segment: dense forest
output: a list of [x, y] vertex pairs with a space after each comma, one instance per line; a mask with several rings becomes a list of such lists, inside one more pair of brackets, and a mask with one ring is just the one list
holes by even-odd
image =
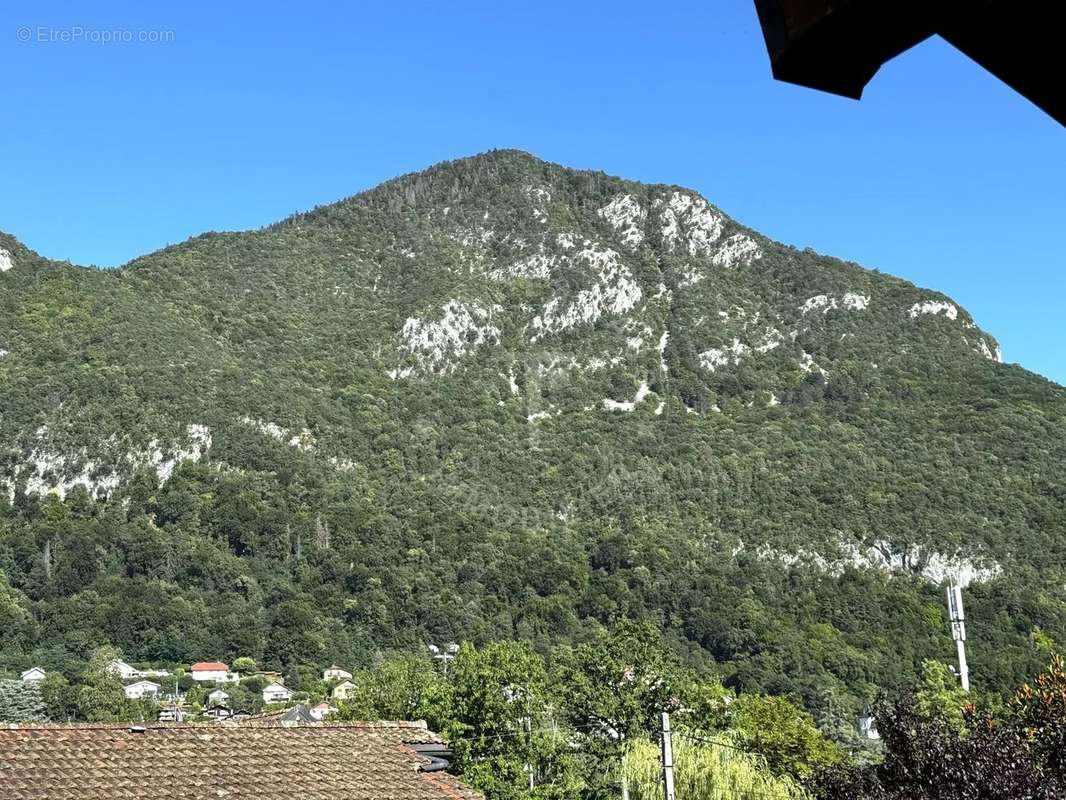
[[680, 662], [741, 692], [793, 695], [826, 730], [853, 717], [882, 690], [913, 681], [925, 660], [951, 659], [941, 582], [952, 575], [965, 579], [973, 680], [982, 690], [1007, 693], [1046, 666], [1049, 649], [1066, 638], [1066, 492], [1060, 469], [1066, 455], [1066, 393], [1036, 375], [996, 361], [996, 343], [951, 299], [850, 263], [772, 242], [680, 187], [650, 186], [547, 164], [522, 153], [501, 151], [432, 168], [258, 231], [208, 234], [107, 271], [48, 262], [5, 235], [0, 241], [12, 267], [0, 274], [0, 583], [0, 671], [12, 675], [37, 663], [78, 681], [96, 648], [113, 644], [130, 660], [164, 665], [244, 656], [285, 673], [336, 663], [369, 667], [383, 651], [422, 652], [428, 643], [522, 641], [544, 657], [560, 646], [580, 646], [625, 620], [651, 623]]

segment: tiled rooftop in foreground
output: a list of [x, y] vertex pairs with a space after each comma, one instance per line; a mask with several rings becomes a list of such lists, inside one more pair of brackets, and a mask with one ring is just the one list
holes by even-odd
[[144, 727], [105, 725], [59, 725], [0, 728], [0, 795], [6, 800], [200, 800], [225, 798], [239, 800], [477, 800], [480, 796], [448, 773], [420, 771], [429, 762], [408, 745], [439, 740], [420, 723], [386, 722], [380, 723], [348, 723], [286, 727], [195, 725], [152, 725]]

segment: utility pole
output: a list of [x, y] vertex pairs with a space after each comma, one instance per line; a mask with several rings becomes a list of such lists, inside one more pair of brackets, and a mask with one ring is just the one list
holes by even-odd
[[443, 650], [435, 645], [431, 644], [427, 646], [433, 658], [442, 662], [444, 678], [447, 678], [448, 665], [450, 661], [454, 659], [460, 649], [458, 644], [450, 643]]
[[[528, 787], [531, 792], [534, 790], [534, 767], [532, 763], [527, 762], [525, 768], [528, 773]], [[527, 744], [532, 750], [532, 721], [530, 717], [524, 718], [527, 735]]]
[[961, 586], [951, 584], [947, 590], [948, 606], [953, 638], [957, 647], [959, 677], [962, 689], [967, 692], [970, 688], [968, 667], [966, 658], [965, 647], [966, 634], [965, 627], [965, 618], [963, 606]]
[[673, 767], [672, 736], [670, 724], [670, 717], [668, 712], [662, 712], [662, 756], [664, 791], [664, 800], [676, 800]]

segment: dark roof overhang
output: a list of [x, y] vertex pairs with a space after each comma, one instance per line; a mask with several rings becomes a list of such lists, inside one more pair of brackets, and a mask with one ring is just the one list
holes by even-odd
[[1050, 0], [755, 0], [774, 75], [777, 79], [856, 99], [883, 64], [933, 35], [939, 35], [1066, 126], [1066, 94], [1064, 90], [1063, 41], [1066, 36], [1066, 3]]

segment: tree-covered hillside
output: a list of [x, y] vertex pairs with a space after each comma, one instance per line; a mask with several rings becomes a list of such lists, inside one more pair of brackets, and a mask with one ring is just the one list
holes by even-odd
[[714, 663], [735, 687], [800, 695], [820, 720], [852, 714], [882, 687], [914, 675], [922, 659], [951, 656], [940, 582], [953, 575], [967, 581], [973, 679], [985, 689], [1011, 688], [1046, 663], [1046, 642], [1065, 638], [1066, 392], [998, 358], [997, 344], [951, 299], [851, 263], [784, 246], [741, 226], [691, 191], [569, 170], [514, 151], [499, 151], [431, 168], [259, 231], [207, 234], [107, 272], [48, 262], [5, 235], [0, 244], [0, 626], [1, 668], [76, 668], [98, 644], [113, 643], [134, 660], [178, 661], [251, 655], [264, 665], [364, 663], [379, 649], [455, 640], [527, 639], [537, 647], [589, 639], [603, 624], [627, 618], [652, 619], [691, 662]]

